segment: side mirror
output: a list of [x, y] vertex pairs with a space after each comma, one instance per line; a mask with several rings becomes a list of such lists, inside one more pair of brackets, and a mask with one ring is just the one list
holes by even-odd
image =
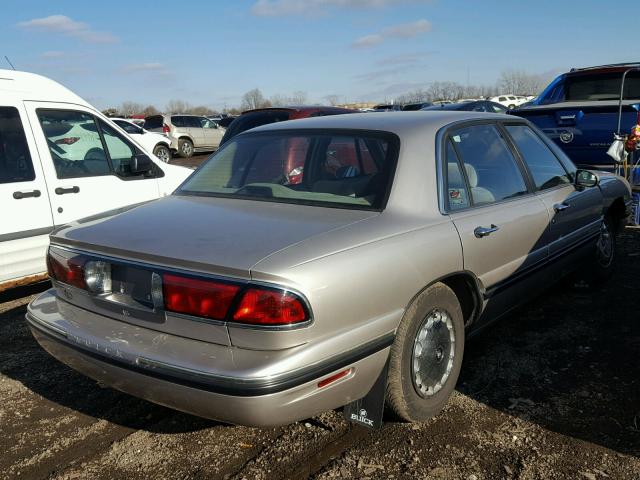
[[130, 173], [135, 175], [136, 174], [143, 174], [148, 172], [152, 170], [154, 164], [148, 156], [144, 154], [137, 154], [132, 156], [130, 164]]
[[575, 185], [577, 188], [594, 187], [598, 185], [599, 179], [597, 175], [590, 171], [582, 169], [577, 169], [575, 176]]

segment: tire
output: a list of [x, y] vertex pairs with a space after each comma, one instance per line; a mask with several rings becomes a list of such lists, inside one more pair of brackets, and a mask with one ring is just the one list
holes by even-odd
[[153, 154], [157, 157], [162, 161], [166, 163], [167, 163], [171, 160], [172, 156], [171, 151], [167, 145], [160, 143], [154, 147]]
[[194, 147], [192, 142], [188, 139], [180, 139], [178, 143], [178, 154], [183, 158], [189, 158], [193, 155], [194, 151]]
[[616, 234], [612, 217], [606, 216], [602, 222], [592, 261], [587, 273], [586, 280], [593, 286], [599, 285], [607, 281], [611, 276], [614, 270], [617, 257], [616, 252]]
[[386, 403], [388, 408], [401, 419], [410, 422], [419, 422], [424, 421], [438, 414], [444, 407], [455, 387], [459, 375], [463, 357], [465, 332], [463, 315], [460, 304], [454, 292], [444, 284], [438, 283], [429, 287], [418, 296], [407, 310], [399, 326], [390, 353], [386, 395]]

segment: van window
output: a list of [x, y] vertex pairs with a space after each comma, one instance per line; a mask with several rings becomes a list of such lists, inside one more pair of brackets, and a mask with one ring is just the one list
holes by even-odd
[[133, 147], [125, 140], [110, 126], [103, 122], [100, 122], [100, 125], [111, 161], [114, 171], [118, 174], [125, 176], [130, 174], [130, 163], [132, 158], [136, 153], [136, 149]]
[[85, 112], [66, 110], [37, 109], [37, 114], [50, 151], [51, 157], [55, 167], [57, 176], [60, 179], [107, 175], [112, 172], [93, 116]]
[[27, 143], [26, 137], [18, 111], [15, 107], [0, 107], [0, 184], [5, 183], [15, 183], [35, 180], [35, 175], [31, 158]]

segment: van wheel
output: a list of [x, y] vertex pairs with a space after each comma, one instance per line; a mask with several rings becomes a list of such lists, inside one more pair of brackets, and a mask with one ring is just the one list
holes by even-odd
[[183, 158], [188, 158], [192, 156], [194, 152], [194, 149], [193, 144], [190, 140], [186, 139], [181, 139], [179, 140], [178, 151], [179, 155]]
[[172, 157], [170, 149], [165, 145], [164, 144], [160, 144], [156, 145], [152, 153], [162, 161], [166, 163], [170, 161]]
[[464, 321], [460, 304], [454, 292], [444, 284], [438, 283], [428, 288], [417, 297], [405, 314], [399, 326], [390, 352], [386, 397], [387, 406], [401, 419], [412, 422], [424, 421], [438, 414], [445, 405], [454, 389], [460, 372], [464, 350]]

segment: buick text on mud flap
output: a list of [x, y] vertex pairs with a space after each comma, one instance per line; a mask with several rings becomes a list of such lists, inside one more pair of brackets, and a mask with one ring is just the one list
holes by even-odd
[[350, 420], [361, 423], [367, 426], [372, 427], [373, 427], [374, 423], [371, 419], [367, 418], [367, 411], [364, 409], [360, 409], [358, 413], [352, 413], [350, 417]]

